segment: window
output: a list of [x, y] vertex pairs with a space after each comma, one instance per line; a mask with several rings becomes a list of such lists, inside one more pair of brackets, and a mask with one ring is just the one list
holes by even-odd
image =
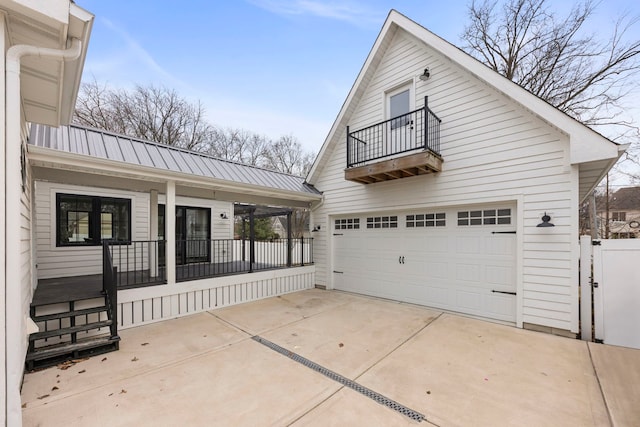
[[57, 225], [56, 229], [57, 239], [57, 246], [100, 245], [103, 240], [112, 240], [118, 242], [127, 242], [131, 240], [131, 199], [109, 198], [94, 196], [63, 194], [56, 194], [56, 211]]
[[511, 209], [487, 209], [489, 210], [484, 210], [462, 211], [458, 212], [458, 226], [498, 225], [506, 225], [511, 224]]
[[406, 218], [406, 228], [427, 227], [442, 227], [446, 226], [445, 213], [429, 213], [425, 214], [407, 215]]
[[359, 218], [350, 218], [348, 219], [336, 219], [335, 222], [335, 230], [355, 229], [359, 229]]
[[612, 212], [611, 215], [611, 220], [614, 221], [626, 221], [626, 212]]
[[367, 229], [391, 228], [397, 228], [397, 216], [380, 216], [376, 217], [367, 217]]

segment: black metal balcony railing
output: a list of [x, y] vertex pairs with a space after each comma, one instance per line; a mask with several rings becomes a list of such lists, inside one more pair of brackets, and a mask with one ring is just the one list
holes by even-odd
[[402, 153], [421, 150], [428, 150], [440, 156], [440, 125], [441, 121], [428, 107], [427, 96], [423, 107], [408, 113], [356, 131], [351, 132], [347, 126], [347, 168], [363, 165], [367, 162], [392, 157]]

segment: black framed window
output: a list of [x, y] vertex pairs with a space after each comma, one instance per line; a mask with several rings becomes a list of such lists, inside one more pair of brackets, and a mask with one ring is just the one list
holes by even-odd
[[57, 246], [85, 246], [100, 245], [104, 239], [118, 242], [131, 242], [131, 200], [127, 199], [80, 195], [57, 193], [56, 198], [56, 238]]

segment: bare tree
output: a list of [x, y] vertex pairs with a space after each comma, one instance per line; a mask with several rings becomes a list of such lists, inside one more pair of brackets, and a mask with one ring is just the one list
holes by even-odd
[[146, 86], [136, 86], [132, 91], [111, 89], [94, 81], [82, 84], [75, 110], [74, 123], [98, 128], [165, 144], [193, 150], [202, 150], [211, 138], [212, 126], [206, 122], [204, 109], [200, 102], [192, 103], [181, 97], [173, 90], [162, 87]]
[[623, 16], [615, 23], [609, 39], [602, 41], [585, 29], [598, 4], [588, 0], [574, 6], [566, 17], [560, 18], [549, 10], [546, 0], [507, 0], [499, 10], [497, 0], [487, 0], [481, 3], [473, 2], [469, 9], [470, 22], [465, 28], [462, 38], [467, 43], [466, 50], [491, 68], [563, 111], [584, 123], [591, 126], [613, 125], [618, 127], [613, 139], [622, 136], [630, 130], [637, 129], [637, 125], [619, 118], [619, 113], [623, 111], [625, 97], [638, 88], [636, 78], [640, 68], [640, 40], [631, 38], [630, 34], [639, 19]]
[[181, 97], [175, 91], [163, 87], [145, 86], [138, 85], [132, 90], [112, 89], [95, 81], [82, 84], [75, 110], [74, 123], [93, 127], [151, 141], [207, 153], [223, 159], [271, 169], [290, 174], [304, 175], [310, 168], [314, 155], [303, 151], [300, 143], [292, 136], [284, 136], [275, 141], [247, 130], [236, 128], [217, 128], [206, 121], [204, 108], [200, 102], [192, 103]]
[[291, 135], [281, 136], [277, 141], [272, 143], [266, 154], [266, 167], [290, 174], [299, 175], [303, 176], [308, 172], [312, 164], [314, 158], [312, 154], [304, 152], [301, 145], [296, 138]]

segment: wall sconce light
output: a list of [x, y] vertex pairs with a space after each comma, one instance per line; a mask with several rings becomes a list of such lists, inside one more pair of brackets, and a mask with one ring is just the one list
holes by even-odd
[[426, 68], [425, 68], [423, 72], [419, 77], [419, 78], [421, 81], [425, 81], [429, 79], [430, 77], [430, 71], [428, 67]]
[[225, 212], [224, 212], [220, 214], [220, 218], [223, 219], [228, 219], [227, 213]]
[[539, 227], [552, 227], [556, 226], [554, 224], [550, 222], [551, 218], [548, 214], [545, 212], [541, 219], [542, 221], [542, 223], [540, 223], [536, 226]]
[[320, 225], [316, 225], [312, 230], [312, 232], [316, 232], [320, 231], [321, 227]]

